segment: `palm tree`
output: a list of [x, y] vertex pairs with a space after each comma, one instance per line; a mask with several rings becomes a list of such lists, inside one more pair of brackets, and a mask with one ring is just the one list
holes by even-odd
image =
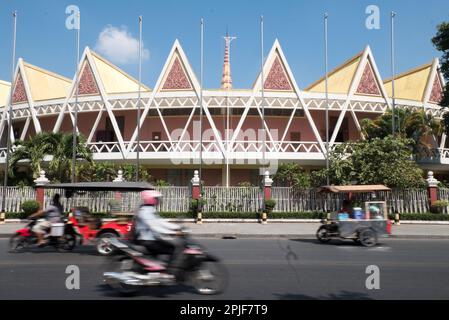
[[[424, 110], [414, 111], [407, 109], [397, 109], [395, 116], [397, 127], [396, 135], [397, 134], [399, 138], [412, 139], [416, 143], [412, 146], [414, 154], [419, 157], [424, 157], [432, 155], [434, 152], [437, 137], [441, 136], [444, 128], [441, 122], [430, 115], [426, 114]], [[384, 138], [392, 134], [392, 113], [389, 111], [375, 119], [364, 119], [361, 121], [362, 133], [366, 139]]]
[[9, 170], [11, 175], [15, 175], [14, 174], [20, 166], [18, 162], [28, 162], [32, 173], [33, 178], [37, 178], [41, 170], [41, 163], [43, 162], [45, 155], [52, 154], [55, 146], [58, 142], [54, 134], [50, 133], [39, 133], [32, 138], [26, 141], [16, 141], [15, 144], [16, 148], [11, 155], [11, 160], [9, 166]]
[[[48, 167], [48, 176], [52, 179], [58, 181], [66, 181], [70, 180], [71, 172], [72, 146], [72, 134], [56, 133], [49, 133], [47, 132], [38, 134], [26, 141], [17, 141], [15, 149], [11, 155], [11, 159], [9, 169], [11, 175], [17, 172], [18, 168], [24, 166], [20, 163], [28, 162], [33, 178], [37, 178], [42, 168], [42, 164], [46, 156], [53, 156]], [[77, 143], [77, 159], [84, 160], [91, 162], [92, 160], [91, 152], [87, 146], [84, 138], [79, 135]]]
[[[58, 133], [54, 133], [55, 137], [58, 142], [53, 150], [53, 157], [49, 164], [50, 173], [53, 177], [53, 179], [62, 182], [70, 181], [72, 170], [72, 161], [73, 139], [73, 134]], [[76, 144], [76, 157], [77, 161], [82, 160], [92, 163], [92, 154], [86, 143], [86, 141], [84, 137], [78, 134]]]

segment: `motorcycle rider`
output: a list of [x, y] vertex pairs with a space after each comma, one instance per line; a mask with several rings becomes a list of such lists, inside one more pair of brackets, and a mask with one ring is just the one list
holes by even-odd
[[51, 227], [52, 223], [58, 223], [62, 222], [62, 218], [63, 208], [60, 202], [60, 194], [55, 194], [50, 205], [44, 210], [40, 210], [29, 217], [30, 218], [38, 218], [44, 216], [45, 220], [37, 223], [33, 226], [32, 230], [35, 234], [38, 240], [38, 245], [43, 247], [46, 243], [44, 237], [47, 232]]
[[183, 251], [185, 247], [185, 241], [181, 236], [181, 226], [162, 220], [156, 210], [161, 195], [159, 192], [151, 190], [141, 191], [141, 199], [142, 203], [134, 219], [134, 240], [137, 244], [145, 246], [149, 252], [167, 253], [171, 255], [167, 266], [167, 270], [170, 275], [177, 277], [183, 260]]

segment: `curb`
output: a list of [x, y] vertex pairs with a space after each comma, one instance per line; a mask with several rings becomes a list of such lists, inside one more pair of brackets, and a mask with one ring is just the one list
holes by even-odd
[[[231, 240], [236, 239], [295, 239], [315, 239], [315, 234], [192, 234], [193, 237], [201, 239], [227, 239]], [[449, 240], [449, 235], [390, 235], [387, 239], [398, 239], [421, 240]], [[11, 233], [6, 234], [0, 234], [0, 239], [7, 239], [11, 237]]]
[[[218, 223], [260, 223], [259, 219], [202, 219], [203, 222]], [[414, 220], [400, 220], [401, 225], [449, 225], [449, 221], [436, 221]], [[320, 223], [322, 219], [268, 219], [268, 225], [271, 221], [271, 223]], [[167, 219], [162, 219], [169, 222], [190, 223], [195, 223], [197, 219], [189, 218], [182, 218], [178, 219], [174, 218]], [[15, 219], [6, 219], [4, 223], [25, 223], [29, 220]], [[107, 222], [117, 220], [112, 218], [106, 218], [102, 221]]]

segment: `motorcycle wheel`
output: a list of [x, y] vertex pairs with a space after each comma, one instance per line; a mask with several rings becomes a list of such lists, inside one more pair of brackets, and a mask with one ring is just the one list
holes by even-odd
[[316, 235], [317, 239], [322, 243], [326, 243], [330, 241], [332, 239], [328, 236], [328, 232], [325, 226], [320, 226], [316, 233]]
[[113, 233], [109, 232], [100, 235], [97, 240], [96, 249], [99, 254], [103, 256], [109, 256], [113, 254], [114, 254], [114, 249], [111, 245], [110, 243], [110, 239], [115, 238], [117, 238], [117, 235]]
[[23, 251], [29, 244], [27, 239], [21, 235], [19, 234], [15, 234], [10, 238], [9, 243], [10, 252], [17, 253]]
[[[125, 284], [118, 280], [108, 280], [107, 283], [110, 287], [118, 292], [124, 296], [133, 296], [137, 294], [142, 290], [142, 286], [131, 285]], [[126, 257], [121, 257], [116, 259], [112, 262], [108, 271], [120, 273], [132, 270], [133, 260]]]
[[193, 286], [198, 293], [204, 295], [213, 295], [221, 293], [226, 289], [228, 282], [228, 273], [226, 268], [221, 262], [213, 261], [206, 261], [201, 264], [198, 269], [194, 271], [190, 278]]
[[65, 234], [58, 240], [58, 244], [57, 249], [59, 252], [67, 252], [71, 251], [75, 248], [76, 244], [76, 238], [74, 234], [68, 233], [66, 234]]

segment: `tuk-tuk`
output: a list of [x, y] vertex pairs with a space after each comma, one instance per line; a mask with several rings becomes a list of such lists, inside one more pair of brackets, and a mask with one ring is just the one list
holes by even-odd
[[[84, 206], [76, 206], [71, 208], [68, 218], [70, 225], [71, 223], [78, 236], [81, 244], [95, 243], [97, 252], [102, 255], [111, 255], [113, 252], [113, 248], [110, 244], [111, 238], [127, 238], [132, 228], [132, 218], [134, 214], [131, 212], [122, 212], [118, 209], [109, 211], [116, 218], [111, 221], [104, 222], [98, 217], [93, 215], [88, 207]], [[104, 192], [108, 191], [121, 192], [138, 192], [146, 190], [154, 190], [153, 186], [147, 183], [125, 182], [81, 182], [79, 183], [70, 183], [48, 184], [42, 187], [45, 189], [56, 189], [63, 190], [65, 198], [71, 198], [77, 194], [82, 194], [86, 192]]]
[[[331, 213], [329, 218], [323, 221], [316, 233], [317, 239], [322, 243], [326, 243], [335, 238], [346, 239], [350, 239], [364, 246], [369, 247], [375, 246], [378, 242], [378, 237], [387, 237], [391, 232], [391, 223], [388, 218], [387, 207], [386, 201], [378, 200], [375, 196], [375, 192], [382, 191], [387, 192], [392, 190], [384, 185], [348, 185], [344, 186], [323, 186], [317, 191], [322, 192], [347, 195], [344, 201], [346, 203], [340, 211]], [[361, 205], [354, 207], [349, 204], [357, 199]]]

